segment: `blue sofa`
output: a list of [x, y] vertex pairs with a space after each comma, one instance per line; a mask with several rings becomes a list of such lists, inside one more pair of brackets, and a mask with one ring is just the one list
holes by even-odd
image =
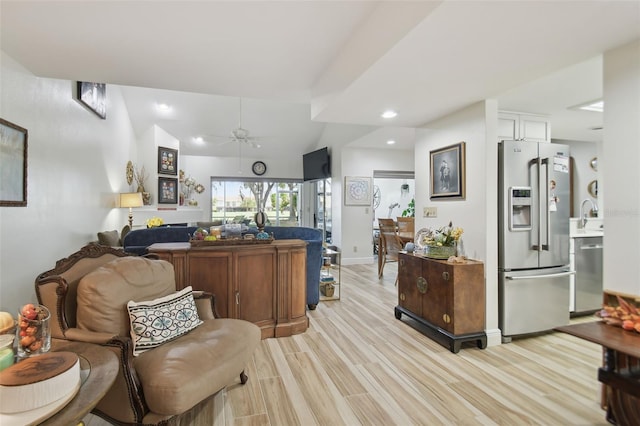
[[[319, 283], [323, 249], [322, 232], [317, 229], [302, 227], [288, 227], [268, 226], [264, 229], [277, 240], [284, 239], [299, 239], [307, 242], [307, 272], [306, 277], [307, 305], [310, 310], [315, 309], [319, 301]], [[126, 252], [142, 255], [148, 254], [147, 247], [155, 243], [174, 242], [187, 242], [198, 227], [192, 226], [173, 226], [169, 227], [158, 227], [132, 230], [124, 237], [123, 246]], [[258, 233], [256, 228], [249, 228], [247, 233]]]
[[198, 227], [180, 226], [166, 226], [132, 230], [126, 235], [123, 241], [123, 247], [125, 252], [132, 253], [139, 255], [146, 255], [148, 252], [147, 247], [155, 243], [176, 242], [188, 242], [191, 236]]

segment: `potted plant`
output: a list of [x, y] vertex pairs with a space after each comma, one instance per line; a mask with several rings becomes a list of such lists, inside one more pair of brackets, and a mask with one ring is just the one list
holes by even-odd
[[407, 207], [402, 213], [402, 217], [415, 217], [415, 200], [412, 198]]

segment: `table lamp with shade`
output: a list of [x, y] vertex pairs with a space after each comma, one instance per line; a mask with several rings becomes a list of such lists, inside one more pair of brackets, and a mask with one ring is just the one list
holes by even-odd
[[139, 207], [143, 206], [143, 200], [141, 192], [133, 192], [131, 193], [120, 193], [120, 207], [123, 208], [129, 207], [129, 211], [128, 220], [130, 229], [132, 227], [133, 219], [132, 207]]

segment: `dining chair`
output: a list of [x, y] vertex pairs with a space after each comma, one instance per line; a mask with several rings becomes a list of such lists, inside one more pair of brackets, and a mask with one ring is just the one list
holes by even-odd
[[394, 220], [390, 218], [379, 218], [378, 221], [380, 232], [386, 231], [387, 232], [396, 232], [396, 224]]
[[396, 228], [396, 225], [393, 219], [387, 218], [378, 218], [378, 229], [375, 234], [374, 240], [375, 246], [374, 251], [378, 256], [378, 270], [380, 274], [382, 262], [382, 256], [384, 253], [384, 244], [382, 243], [381, 234], [383, 232], [395, 232]]
[[397, 217], [397, 228], [398, 232], [407, 232], [414, 233], [415, 231], [415, 218], [413, 217]]
[[[393, 219], [378, 219], [380, 231], [380, 249], [378, 255], [379, 256], [378, 269], [379, 278], [382, 278], [385, 265], [389, 262], [398, 262], [399, 253], [403, 248], [402, 242], [396, 232], [396, 226]], [[397, 286], [397, 276], [395, 283]]]

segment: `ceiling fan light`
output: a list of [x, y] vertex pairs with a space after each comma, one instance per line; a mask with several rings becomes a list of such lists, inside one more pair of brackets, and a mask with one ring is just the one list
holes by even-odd
[[239, 127], [233, 130], [232, 131], [232, 136], [237, 139], [242, 140], [247, 140], [249, 136], [249, 132], [246, 129]]

